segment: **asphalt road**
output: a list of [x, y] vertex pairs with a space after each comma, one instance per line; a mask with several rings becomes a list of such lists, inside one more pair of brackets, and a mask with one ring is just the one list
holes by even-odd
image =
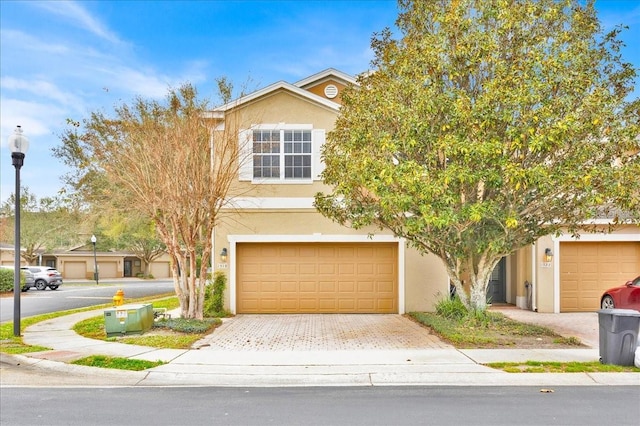
[[547, 394], [536, 387], [377, 387], [269, 388], [2, 388], [0, 395], [0, 422], [3, 426], [18, 425], [220, 425], [427, 425], [604, 425], [636, 425], [640, 414], [637, 388], [600, 386], [586, 387], [562, 386]]
[[[124, 300], [173, 292], [173, 282], [169, 280], [135, 280], [112, 283], [107, 282], [98, 284], [92, 283], [65, 283], [56, 290], [47, 289], [42, 291], [33, 289], [20, 293], [20, 306], [21, 318], [47, 313], [103, 304], [112, 302], [115, 292], [119, 289], [123, 289], [125, 296]], [[0, 298], [0, 322], [13, 321], [14, 294], [10, 294]]]

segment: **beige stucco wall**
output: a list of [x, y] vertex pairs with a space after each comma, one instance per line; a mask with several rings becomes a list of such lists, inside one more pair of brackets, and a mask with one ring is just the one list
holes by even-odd
[[[546, 236], [539, 239], [533, 249], [535, 254], [535, 263], [533, 266], [535, 269], [535, 296], [536, 294], [535, 306], [538, 312], [553, 312], [555, 299], [554, 290], [554, 272], [555, 270], [553, 262], [548, 263], [544, 261], [545, 248], [550, 248], [553, 250], [554, 245], [552, 236]], [[559, 254], [554, 250], [554, 258]]]
[[422, 255], [413, 248], [407, 248], [405, 262], [405, 308], [406, 312], [419, 311], [434, 311], [436, 303], [441, 299], [449, 296], [449, 278], [447, 273], [439, 258], [432, 254]]

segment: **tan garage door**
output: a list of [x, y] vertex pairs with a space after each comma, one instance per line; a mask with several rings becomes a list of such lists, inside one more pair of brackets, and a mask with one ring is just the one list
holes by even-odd
[[566, 242], [560, 244], [560, 312], [595, 311], [599, 309], [600, 297], [606, 289], [620, 285], [640, 274], [640, 242]]
[[391, 243], [238, 243], [237, 248], [237, 313], [394, 313], [398, 312], [397, 244]]
[[79, 262], [69, 261], [65, 261], [64, 264], [64, 269], [63, 278], [72, 279], [87, 279], [87, 264], [83, 261]]
[[152, 262], [150, 265], [150, 272], [154, 278], [167, 278], [171, 276], [170, 271], [170, 262]]
[[118, 274], [117, 267], [117, 262], [104, 262], [98, 261], [99, 279], [114, 278], [121, 278], [121, 274]]

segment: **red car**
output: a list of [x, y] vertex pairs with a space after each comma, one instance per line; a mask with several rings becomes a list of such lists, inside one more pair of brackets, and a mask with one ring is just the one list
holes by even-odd
[[622, 286], [611, 288], [604, 293], [601, 298], [601, 309], [607, 309], [619, 308], [622, 309], [631, 309], [640, 311], [640, 275], [633, 280], [627, 282]]

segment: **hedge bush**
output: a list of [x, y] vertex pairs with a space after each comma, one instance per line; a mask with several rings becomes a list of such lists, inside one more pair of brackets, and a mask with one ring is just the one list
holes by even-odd
[[[7, 268], [0, 268], [0, 292], [8, 292], [14, 290], [14, 270]], [[25, 277], [23, 273], [21, 273], [21, 288], [24, 287], [25, 281]]]

